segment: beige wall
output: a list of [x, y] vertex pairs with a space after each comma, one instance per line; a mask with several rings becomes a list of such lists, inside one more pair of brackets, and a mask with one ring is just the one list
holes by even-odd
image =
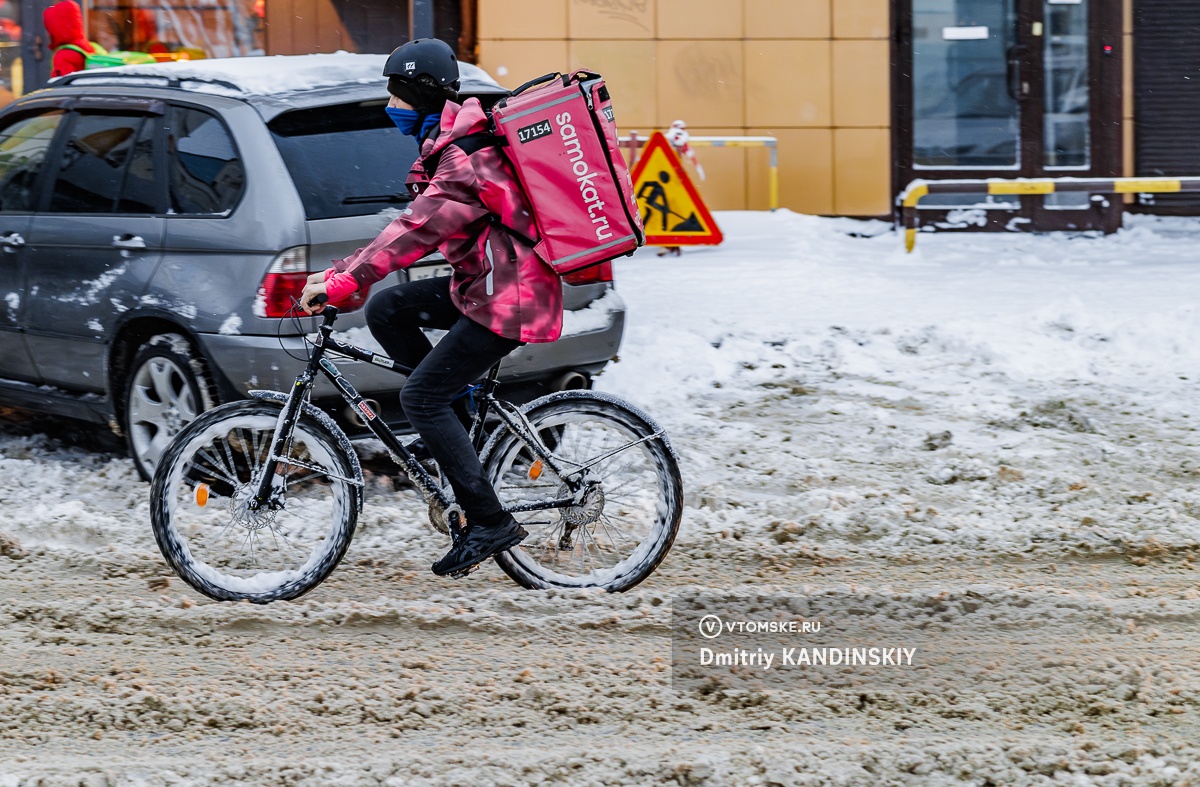
[[331, 0], [271, 0], [270, 9], [267, 19], [265, 48], [269, 54], [299, 54], [335, 52], [339, 50], [357, 51], [357, 47], [344, 27]]
[[[612, 90], [621, 132], [636, 130], [643, 135], [683, 118], [694, 134], [771, 135], [778, 137], [782, 205], [797, 211], [822, 214], [883, 215], [890, 210], [889, 51], [889, 0], [479, 0], [480, 64], [510, 88], [546, 72], [587, 66], [604, 74]], [[696, 149], [709, 178], [698, 186], [712, 209], [761, 209], [767, 206], [767, 154], [766, 150]]]

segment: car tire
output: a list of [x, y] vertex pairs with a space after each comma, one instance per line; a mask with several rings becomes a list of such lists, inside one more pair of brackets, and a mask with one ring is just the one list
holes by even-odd
[[202, 361], [189, 341], [181, 334], [159, 334], [138, 347], [126, 376], [121, 418], [129, 452], [138, 473], [144, 481], [150, 481], [160, 459], [174, 436], [189, 422], [216, 404], [212, 387]]

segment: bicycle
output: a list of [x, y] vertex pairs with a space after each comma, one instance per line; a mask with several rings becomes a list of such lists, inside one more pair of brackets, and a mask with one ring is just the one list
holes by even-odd
[[[298, 598], [324, 581], [346, 555], [367, 489], [358, 457], [343, 430], [310, 400], [318, 374], [324, 374], [408, 476], [428, 503], [430, 525], [456, 542], [465, 534], [466, 522], [450, 491], [412, 455], [326, 355], [334, 354], [405, 374], [412, 372], [383, 355], [342, 342], [332, 336], [338, 310], [327, 305], [305, 368], [289, 392], [250, 391], [250, 399], [221, 405], [200, 415], [177, 434], [164, 453], [153, 478], [150, 509], [154, 535], [163, 556], [183, 581], [212, 599], [261, 603]], [[598, 587], [621, 592], [639, 584], [657, 568], [674, 542], [682, 513], [682, 485], [676, 456], [663, 429], [647, 414], [613, 396], [586, 390], [556, 392], [519, 407], [496, 397], [500, 363], [471, 392], [478, 395], [469, 435], [506, 509], [531, 533], [522, 544], [493, 558], [505, 573], [524, 588]], [[460, 579], [479, 565], [453, 575]]]

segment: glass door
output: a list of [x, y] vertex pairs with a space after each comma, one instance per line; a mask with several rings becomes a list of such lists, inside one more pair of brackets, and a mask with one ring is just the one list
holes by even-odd
[[[1088, 0], [1042, 0], [1041, 16], [1033, 25], [1041, 55], [1040, 89], [1041, 175], [1048, 177], [1092, 176], [1093, 172], [1092, 129], [1093, 107], [1090, 9]], [[1091, 228], [1097, 217], [1091, 214], [1116, 200], [1112, 196], [1067, 193], [1027, 199], [1032, 203], [1033, 222], [1036, 227], [1054, 229]]]
[[913, 0], [913, 165], [918, 170], [993, 170], [1018, 171], [1020, 164], [1020, 102], [1014, 92], [1005, 66], [1016, 46], [1017, 22], [1015, 0]]
[[[895, 119], [897, 191], [916, 178], [932, 180], [958, 178], [1110, 177], [1120, 174], [1120, 0], [895, 0], [898, 28]], [[977, 194], [929, 196], [922, 201], [923, 223], [935, 222], [948, 229], [1105, 229], [1120, 219], [1118, 199], [1085, 195], [989, 196], [982, 188]]]

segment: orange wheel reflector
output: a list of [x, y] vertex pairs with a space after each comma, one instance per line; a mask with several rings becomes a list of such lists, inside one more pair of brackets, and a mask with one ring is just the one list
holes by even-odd
[[194, 493], [195, 504], [199, 507], [205, 507], [209, 499], [209, 487], [206, 483], [201, 483], [196, 486]]
[[544, 468], [544, 464], [542, 460], [538, 459], [531, 466], [528, 473], [530, 480], [537, 480], [541, 475]]

